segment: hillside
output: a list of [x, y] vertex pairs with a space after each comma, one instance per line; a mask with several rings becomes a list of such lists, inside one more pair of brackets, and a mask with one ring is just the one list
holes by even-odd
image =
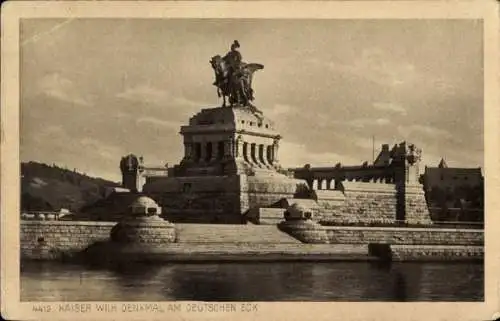
[[53, 165], [51, 166], [41, 163], [35, 162], [28, 162], [26, 163], [21, 163], [21, 210], [25, 211], [42, 210], [58, 210], [62, 208], [66, 208], [72, 211], [77, 211], [86, 204], [92, 203], [104, 197], [108, 187], [116, 187], [120, 184], [99, 178], [90, 177], [84, 174], [73, 171]]

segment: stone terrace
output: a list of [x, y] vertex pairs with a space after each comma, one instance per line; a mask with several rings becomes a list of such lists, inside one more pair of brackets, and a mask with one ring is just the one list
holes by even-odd
[[282, 232], [274, 225], [254, 225], [250, 224], [242, 225], [212, 224], [176, 224], [177, 243], [202, 243], [206, 244], [213, 243], [222, 243], [235, 244], [239, 243], [268, 244], [297, 244], [301, 242], [289, 235]]

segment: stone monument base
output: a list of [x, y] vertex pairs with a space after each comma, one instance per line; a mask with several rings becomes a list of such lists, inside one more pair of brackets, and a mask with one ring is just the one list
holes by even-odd
[[171, 222], [198, 223], [247, 224], [246, 214], [253, 209], [272, 206], [284, 198], [292, 198], [298, 194], [303, 193], [303, 189], [307, 189], [306, 182], [276, 173], [272, 175], [262, 175], [250, 176], [245, 174], [224, 176], [201, 176], [167, 177], [144, 186], [144, 192], [158, 202], [162, 208], [166, 219]]

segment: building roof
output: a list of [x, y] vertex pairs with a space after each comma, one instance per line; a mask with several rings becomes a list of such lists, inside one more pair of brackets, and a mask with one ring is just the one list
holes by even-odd
[[445, 161], [444, 158], [442, 158], [438, 166], [438, 168], [448, 168], [448, 166]]

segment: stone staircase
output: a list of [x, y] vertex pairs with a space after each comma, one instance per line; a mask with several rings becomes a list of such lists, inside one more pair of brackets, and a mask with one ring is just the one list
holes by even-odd
[[301, 242], [278, 229], [276, 225], [260, 225], [246, 224], [242, 225], [216, 224], [175, 224], [176, 227], [177, 243], [189, 243], [208, 244], [215, 243], [238, 244], [302, 244]]
[[[304, 261], [308, 262], [333, 261], [357, 261], [378, 260], [378, 258], [369, 255], [368, 246], [359, 244], [295, 244], [245, 243], [169, 243], [168, 245], [160, 246], [151, 246], [147, 245], [147, 252], [142, 248], [137, 249], [132, 246], [123, 247], [119, 250], [121, 257], [125, 257], [129, 260], [139, 260], [172, 262], [176, 261], [187, 262], [240, 262], [247, 261], [251, 262]], [[142, 244], [134, 246], [146, 246]]]

